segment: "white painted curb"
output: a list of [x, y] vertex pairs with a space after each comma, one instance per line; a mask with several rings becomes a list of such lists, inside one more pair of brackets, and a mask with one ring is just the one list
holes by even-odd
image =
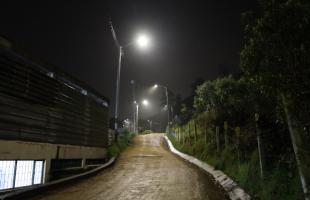
[[192, 156], [183, 153], [174, 148], [173, 144], [171, 142], [166, 135], [164, 137], [168, 145], [171, 152], [175, 154], [189, 162], [197, 166], [208, 173], [214, 177], [216, 183], [220, 184], [223, 188], [228, 194], [231, 200], [250, 200], [251, 198], [245, 191], [238, 186], [236, 182], [235, 182], [229, 177], [221, 171], [220, 170], [216, 170], [211, 166], [204, 162]]

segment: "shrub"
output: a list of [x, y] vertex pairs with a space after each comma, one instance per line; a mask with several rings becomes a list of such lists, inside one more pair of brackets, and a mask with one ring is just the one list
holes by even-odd
[[108, 158], [114, 157], [121, 153], [122, 151], [126, 149], [129, 144], [131, 143], [132, 139], [135, 135], [136, 134], [127, 131], [120, 135], [116, 143], [115, 140], [112, 145], [107, 149]]

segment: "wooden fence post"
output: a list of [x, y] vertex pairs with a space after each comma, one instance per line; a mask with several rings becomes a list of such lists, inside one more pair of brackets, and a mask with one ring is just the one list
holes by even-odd
[[180, 144], [181, 140], [181, 131], [179, 126], [178, 128], [178, 141]]
[[238, 164], [238, 168], [240, 168], [240, 149], [239, 151], [240, 138], [241, 132], [240, 127], [236, 127], [235, 130], [237, 140], [236, 141], [237, 150]]
[[184, 144], [184, 137], [183, 126], [180, 127], [181, 135], [181, 140], [183, 146]]
[[205, 120], [205, 144], [207, 144], [207, 120]]
[[197, 128], [196, 119], [194, 122], [194, 132], [195, 136], [194, 134], [195, 139], [195, 143], [197, 143]]
[[216, 140], [217, 148], [217, 152], [219, 152], [220, 148], [219, 134], [219, 126], [216, 126]]
[[190, 124], [190, 122], [189, 120], [188, 127], [188, 144], [191, 144], [191, 137], [190, 139], [191, 135]]
[[183, 125], [183, 132], [182, 130], [183, 134], [183, 145], [185, 145], [186, 141], [186, 126], [185, 129]]
[[227, 134], [228, 130], [228, 122], [226, 121], [224, 121], [224, 134], [225, 148], [229, 147], [228, 146], [228, 132]]

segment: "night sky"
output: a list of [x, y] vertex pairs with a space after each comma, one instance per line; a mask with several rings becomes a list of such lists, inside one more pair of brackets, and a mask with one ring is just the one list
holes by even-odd
[[[241, 12], [256, 8], [256, 0], [206, 0], [200, 3], [196, 1], [149, 1], [136, 0], [124, 1], [116, 0], [112, 1], [96, 0], [82, 1], [78, 0], [72, 1], [34, 1], [30, 0], [24, 1], [11, 0], [1, 2], [0, 9], [0, 35], [6, 36], [17, 46], [35, 57], [59, 67], [87, 83], [111, 100], [111, 116], [114, 111], [115, 82], [118, 54], [111, 35], [108, 22], [111, 15], [116, 32], [121, 43], [125, 44], [133, 41], [137, 33], [142, 30], [151, 33], [153, 44], [149, 50], [144, 52], [134, 47], [128, 47], [125, 51], [122, 68], [120, 98], [120, 116], [129, 118], [131, 111], [131, 103], [132, 99], [130, 82], [131, 78], [135, 80], [141, 85], [147, 86], [156, 83], [168, 86], [172, 91], [185, 97], [189, 95], [191, 83], [198, 77], [202, 77], [206, 79], [213, 79], [224, 73], [234, 73], [238, 71], [239, 59], [239, 53], [242, 46], [243, 33], [241, 23]], [[142, 115], [149, 116], [159, 112], [158, 105], [158, 99], [161, 93], [157, 92], [156, 96], [149, 97], [154, 106]]]

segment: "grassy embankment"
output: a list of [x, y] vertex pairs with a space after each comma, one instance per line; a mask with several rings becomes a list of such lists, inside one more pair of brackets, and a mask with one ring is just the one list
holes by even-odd
[[255, 137], [248, 137], [256, 134], [250, 133], [246, 130], [239, 127], [235, 128], [230, 128], [227, 132], [229, 143], [225, 145], [223, 129], [219, 132], [218, 146], [214, 128], [209, 128], [203, 123], [204, 119], [201, 115], [198, 119], [192, 120], [182, 126], [176, 126], [173, 130], [174, 134], [168, 135], [174, 146], [179, 150], [195, 157], [213, 166], [217, 169], [221, 170], [232, 178], [255, 199], [270, 199], [293, 200], [303, 199], [303, 195], [301, 190], [301, 186], [294, 158], [291, 154], [265, 156], [264, 162], [264, 177], [261, 179], [259, 159], [257, 148], [257, 142]]

